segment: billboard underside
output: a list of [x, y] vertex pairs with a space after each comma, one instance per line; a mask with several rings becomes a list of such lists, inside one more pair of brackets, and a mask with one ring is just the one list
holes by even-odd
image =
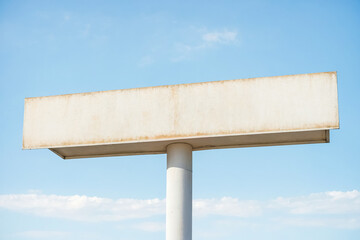
[[286, 145], [299, 144], [322, 143], [329, 142], [329, 130], [319, 130], [315, 131], [302, 131], [296, 132], [274, 133], [248, 135], [230, 136], [199, 138], [192, 138], [180, 140], [174, 140], [139, 142], [115, 144], [84, 146], [56, 148], [51, 148], [49, 149], [62, 158], [65, 159], [88, 158], [93, 157], [120, 156], [136, 155], [157, 154], [165, 154], [167, 146], [172, 143], [187, 143], [192, 145], [194, 151], [201, 150], [216, 149], [249, 147]]

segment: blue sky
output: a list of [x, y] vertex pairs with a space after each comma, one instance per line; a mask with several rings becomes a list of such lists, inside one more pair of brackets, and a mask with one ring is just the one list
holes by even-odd
[[48, 150], [21, 151], [24, 97], [31, 97], [185, 83], [318, 72], [338, 71], [340, 130], [331, 131], [331, 144], [321, 144], [200, 151], [193, 153], [193, 186], [194, 208], [193, 238], [198, 240], [223, 239], [360, 239], [360, 147], [359, 141], [360, 103], [360, 1], [195, 1], [63, 1], [2, 1], [0, 3], [0, 105], [1, 109], [0, 166], [0, 238], [8, 240], [37, 239], [127, 239], [165, 239], [165, 201], [166, 155], [160, 155], [100, 158], [64, 161]]

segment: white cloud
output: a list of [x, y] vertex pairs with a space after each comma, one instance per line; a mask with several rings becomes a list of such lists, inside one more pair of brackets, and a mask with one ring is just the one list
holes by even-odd
[[283, 225], [302, 227], [326, 227], [330, 228], [347, 229], [359, 229], [360, 227], [360, 218], [358, 217], [346, 217], [348, 218], [340, 217], [327, 218], [321, 217], [315, 217], [311, 216], [313, 217], [286, 217], [273, 219], [274, 221]]
[[257, 216], [261, 215], [262, 211], [260, 203], [256, 201], [241, 201], [236, 198], [226, 197], [219, 199], [204, 199], [194, 200], [193, 206], [194, 210], [194, 215], [197, 216], [218, 215], [225, 216], [246, 217]]
[[69, 21], [71, 18], [70, 14], [66, 13], [63, 15], [63, 19], [66, 21]]
[[137, 230], [148, 232], [158, 232], [165, 231], [165, 223], [163, 222], [143, 222], [134, 225], [131, 227]]
[[153, 62], [154, 64], [154, 59], [150, 56], [143, 56], [140, 60], [138, 65], [141, 67], [147, 66], [152, 64]]
[[215, 220], [204, 225], [198, 228], [194, 234], [196, 239], [227, 239], [232, 236], [239, 236], [244, 235], [240, 232], [245, 229], [248, 230], [259, 231], [259, 229], [264, 230], [264, 224], [255, 223], [249, 219], [242, 219], [244, 220], [224, 218], [226, 219]]
[[225, 30], [221, 32], [214, 31], [216, 32], [210, 32], [203, 34], [202, 38], [205, 42], [214, 43], [231, 43], [236, 41], [237, 39], [237, 32], [235, 31], [231, 31]]
[[[193, 203], [194, 216], [202, 219], [212, 215], [230, 218], [237, 220], [236, 225], [239, 225], [238, 219], [245, 219], [254, 221], [259, 220], [264, 221], [264, 218], [270, 224], [290, 225], [302, 227], [334, 227], [346, 229], [356, 229], [360, 228], [360, 193], [357, 189], [352, 191], [336, 191], [316, 193], [305, 196], [286, 198], [281, 197], [268, 201], [255, 201], [241, 200], [237, 198], [226, 197], [218, 199], [195, 199]], [[12, 194], [0, 195], [0, 208], [12, 210], [19, 212], [45, 217], [60, 218], [78, 221], [91, 221], [95, 222], [106, 221], [120, 221], [130, 219], [144, 219], [165, 214], [165, 199], [149, 199], [145, 200], [135, 199], [119, 199], [115, 200], [107, 198], [93, 197], [75, 195], [71, 196], [47, 195], [34, 190], [28, 194]], [[163, 223], [147, 221], [131, 227], [139, 230], [152, 232], [163, 231], [164, 227]]]
[[63, 238], [68, 236], [69, 234], [68, 232], [54, 231], [26, 231], [24, 232], [20, 232], [15, 234], [15, 236], [27, 238], [42, 239], [56, 238], [60, 238], [63, 239]]
[[225, 45], [236, 44], [239, 42], [238, 38], [238, 34], [236, 30], [231, 31], [227, 30], [217, 31], [206, 31], [202, 29], [199, 34], [193, 39], [194, 43], [191, 44], [187, 43], [176, 43], [175, 48], [177, 53], [176, 57], [172, 58], [173, 61], [180, 61], [185, 59], [191, 55], [195, 53], [203, 50], [212, 48], [216, 46]]
[[310, 194], [309, 196], [296, 197], [292, 198], [284, 198], [280, 197], [270, 203], [269, 208], [282, 209], [289, 211], [292, 214], [355, 214], [360, 214], [360, 192], [356, 190], [352, 191], [343, 192], [339, 191], [334, 191], [319, 193]]
[[65, 196], [38, 194], [12, 194], [8, 195], [0, 195], [0, 207], [21, 212], [32, 214], [45, 217], [61, 218], [82, 221], [117, 221], [127, 219], [144, 218], [165, 213], [165, 201], [157, 199], [140, 200], [134, 199], [122, 199], [114, 200], [105, 198], [82, 196], [77, 195], [69, 196]]
[[91, 28], [91, 24], [85, 24], [84, 28], [81, 32], [81, 35], [86, 38], [87, 37], [89, 36]]

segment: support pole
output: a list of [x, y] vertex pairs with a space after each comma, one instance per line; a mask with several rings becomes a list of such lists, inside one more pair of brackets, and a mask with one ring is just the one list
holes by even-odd
[[166, 201], [166, 240], [192, 240], [192, 146], [185, 143], [175, 143], [167, 146], [167, 178]]

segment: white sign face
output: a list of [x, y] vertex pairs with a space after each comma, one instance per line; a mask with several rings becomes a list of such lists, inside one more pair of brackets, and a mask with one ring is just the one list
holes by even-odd
[[165, 153], [167, 145], [174, 142], [189, 142], [195, 150], [219, 148], [325, 142], [329, 140], [328, 130], [339, 128], [336, 72], [323, 73], [307, 74], [221, 81], [142, 88], [30, 98], [25, 99], [25, 106], [23, 144], [24, 149], [48, 148], [64, 158], [72, 158], [123, 155]]

